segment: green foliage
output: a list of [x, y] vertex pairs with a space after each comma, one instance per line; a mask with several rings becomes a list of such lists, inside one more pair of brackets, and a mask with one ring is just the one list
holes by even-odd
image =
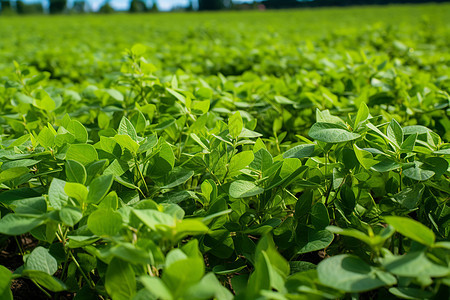
[[[231, 24], [235, 13], [218, 14], [214, 25], [206, 25], [211, 15], [176, 15], [176, 22], [161, 14], [150, 18], [148, 26], [158, 24], [159, 31], [142, 28], [142, 16], [113, 16], [115, 21], [127, 20], [127, 30], [86, 17], [83, 22], [94, 24], [101, 34], [90, 30], [76, 39], [66, 38], [73, 33], [51, 35], [40, 50], [26, 46], [42, 30], [39, 26], [16, 37], [15, 27], [0, 26], [0, 34], [8, 27], [10, 39], [0, 39], [0, 58], [8, 63], [13, 52], [22, 63], [0, 64], [4, 77], [0, 77], [0, 244], [3, 250], [16, 246], [24, 264], [12, 271], [0, 266], [0, 298], [13, 299], [8, 287], [18, 278], [27, 278], [51, 295], [64, 290], [80, 298], [145, 299], [341, 299], [362, 297], [419, 299], [444, 298], [449, 288], [450, 247], [449, 242], [450, 149], [448, 57], [449, 35], [448, 22], [441, 21], [448, 6], [372, 8], [376, 11], [396, 14], [395, 22], [379, 14], [374, 25], [365, 8], [352, 9], [355, 20], [344, 11], [288, 12], [246, 14], [245, 29]], [[397, 18], [408, 21], [405, 10], [418, 16], [428, 12], [432, 19], [415, 20], [405, 27], [396, 26]], [[320, 25], [332, 31], [303, 36], [318, 24], [316, 20], [334, 20]], [[54, 33], [59, 32], [57, 16], [50, 25], [42, 19], [42, 27]], [[27, 248], [22, 247], [22, 235], [34, 242]], [[350, 17], [343, 26], [333, 14]], [[303, 28], [286, 20], [302, 19]], [[278, 24], [276, 33], [266, 24]]]

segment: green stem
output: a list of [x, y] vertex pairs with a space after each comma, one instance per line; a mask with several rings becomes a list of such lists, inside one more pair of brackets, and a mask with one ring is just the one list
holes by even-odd
[[141, 179], [142, 180], [146, 190], [147, 194], [149, 194], [149, 190], [146, 182], [143, 175], [141, 169], [140, 171], [140, 167], [138, 161], [136, 157], [134, 157], [135, 163], [135, 165], [137, 169]]
[[51, 299], [52, 297], [46, 290], [39, 285], [36, 281], [32, 279], [32, 281], [39, 289], [40, 290], [49, 298]]
[[76, 265], [82, 275], [89, 285], [91, 289], [94, 289], [95, 287], [95, 285], [93, 281], [89, 278], [88, 277], [82, 269], [81, 267], [75, 258], [71, 251], [69, 251], [69, 255]]
[[227, 157], [227, 169], [223, 179], [223, 182], [219, 184], [221, 185], [224, 184], [229, 172], [228, 164], [229, 164], [231, 160], [235, 153], [236, 149], [237, 139], [234, 139], [233, 142], [233, 149], [231, 153], [231, 156]]
[[24, 252], [22, 248], [21, 243], [19, 243], [19, 239], [18, 241], [17, 236], [14, 236], [14, 238], [16, 242], [19, 249], [21, 255], [23, 256], [24, 254]]
[[325, 206], [329, 205], [328, 204], [329, 197], [331, 193], [332, 186], [332, 182], [331, 181], [330, 185], [329, 185], [326, 193]]

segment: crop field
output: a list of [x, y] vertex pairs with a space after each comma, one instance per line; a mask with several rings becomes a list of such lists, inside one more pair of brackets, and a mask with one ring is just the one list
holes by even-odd
[[115, 300], [174, 299], [448, 299], [450, 282], [450, 17], [450, 5], [424, 5], [271, 11], [6, 17], [0, 17], [0, 299], [111, 299]]

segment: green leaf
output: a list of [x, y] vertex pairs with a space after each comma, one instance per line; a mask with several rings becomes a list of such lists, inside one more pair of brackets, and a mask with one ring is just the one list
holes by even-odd
[[290, 273], [290, 269], [288, 261], [277, 251], [273, 238], [269, 235], [264, 235], [259, 241], [257, 245], [256, 252], [255, 250], [257, 259], [260, 254], [264, 251], [267, 255], [270, 261], [271, 266], [285, 279]]
[[58, 269], [58, 264], [55, 258], [50, 254], [48, 249], [39, 246], [35, 248], [27, 258], [25, 265], [25, 270], [34, 270], [41, 271], [50, 275], [53, 275]]
[[341, 228], [334, 226], [327, 226], [326, 229], [332, 233], [355, 238], [369, 245], [370, 246], [372, 246], [372, 242], [369, 236], [366, 234], [358, 230], [350, 228]]
[[114, 177], [110, 174], [108, 175], [103, 175], [94, 179], [90, 184], [89, 186], [89, 190], [86, 201], [88, 203], [92, 203], [96, 204], [100, 203], [103, 198], [105, 197], [112, 185]]
[[158, 139], [156, 134], [150, 136], [145, 138], [140, 144], [138, 151], [138, 153], [141, 153], [146, 152], [152, 149], [157, 145]]
[[190, 258], [178, 260], [170, 264], [165, 270], [162, 276], [162, 280], [166, 283], [167, 287], [171, 290], [174, 299], [179, 299], [188, 288], [200, 281], [204, 274], [205, 269], [203, 259], [198, 257], [188, 257]]
[[186, 104], [186, 100], [185, 96], [170, 88], [166, 88], [167, 91], [182, 103], [185, 104]]
[[26, 81], [26, 85], [31, 86], [36, 84], [45, 79], [46, 79], [47, 76], [45, 76], [50, 74], [46, 72], [44, 73], [40, 73], [34, 76], [28, 80]]
[[[317, 266], [318, 278], [323, 285], [347, 292], [354, 293], [363, 292], [378, 288], [383, 286], [396, 284], [396, 280], [393, 276], [367, 264], [360, 258], [352, 255], [342, 254], [324, 260]], [[378, 273], [383, 275], [383, 280], [379, 278]]]
[[172, 188], [180, 185], [185, 183], [187, 181], [194, 175], [194, 171], [181, 168], [174, 168], [169, 174], [165, 180], [164, 180], [166, 184], [160, 188], [167, 189]]
[[113, 89], [105, 89], [106, 93], [114, 99], [118, 101], [122, 101], [124, 100], [124, 96], [117, 90]]
[[55, 102], [46, 91], [42, 89], [38, 89], [35, 95], [36, 99], [33, 99], [33, 105], [40, 109], [44, 110], [48, 112], [52, 111], [56, 108], [56, 104]]
[[175, 163], [175, 156], [172, 150], [171, 146], [166, 143], [164, 143], [161, 147], [157, 157], [154, 160], [154, 164], [148, 168], [148, 175], [152, 177], [159, 177], [167, 175], [173, 168]]
[[331, 115], [329, 111], [330, 110], [325, 110], [321, 111], [318, 109], [316, 109], [316, 121], [319, 123], [330, 123], [345, 126], [345, 124], [342, 119], [336, 116]]
[[376, 171], [381, 173], [386, 172], [393, 171], [391, 170], [396, 170], [402, 167], [402, 165], [396, 162], [391, 160], [385, 159], [376, 164], [372, 166], [372, 169]]
[[22, 93], [18, 92], [14, 95], [14, 96], [16, 100], [17, 100], [22, 103], [29, 104], [33, 104], [33, 98]]
[[[0, 296], [6, 291], [4, 290], [9, 290], [10, 285], [12, 277], [12, 272], [4, 266], [0, 265]], [[2, 298], [0, 297], [0, 299], [4, 299]]]
[[26, 174], [30, 172], [30, 171], [31, 170], [26, 167], [14, 167], [1, 172], [0, 175], [0, 183], [4, 182], [17, 178]]
[[119, 134], [118, 134], [114, 136], [114, 139], [122, 148], [127, 149], [132, 153], [133, 153], [135, 156], [140, 146], [138, 143], [132, 139], [129, 135]]
[[436, 151], [432, 152], [435, 154], [440, 155], [450, 155], [450, 148], [446, 148], [448, 149], [443, 149]]
[[53, 147], [55, 140], [55, 136], [51, 130], [49, 128], [45, 127], [39, 132], [38, 138], [38, 142], [45, 148], [49, 148]]
[[20, 235], [30, 231], [35, 228], [42, 224], [44, 221], [42, 217], [35, 216], [25, 215], [15, 213], [13, 214], [9, 214], [0, 219], [0, 233], [8, 235]]
[[390, 140], [392, 140], [396, 141], [397, 146], [402, 145], [403, 141], [403, 137], [404, 135], [403, 130], [399, 123], [394, 119], [392, 119], [392, 120], [387, 128], [387, 136], [388, 136]]
[[130, 121], [133, 125], [136, 130], [137, 133], [141, 133], [144, 132], [147, 124], [145, 117], [142, 112], [141, 112], [138, 110], [136, 110], [132, 117]]
[[424, 164], [421, 168], [426, 169], [432, 171], [435, 173], [435, 178], [438, 178], [444, 174], [448, 170], [449, 164], [446, 159], [439, 157], [429, 157], [425, 159]]
[[231, 177], [238, 175], [242, 169], [248, 166], [254, 159], [254, 155], [253, 151], [245, 151], [238, 153], [232, 157], [228, 166], [228, 176]]
[[354, 129], [356, 130], [361, 124], [362, 123], [368, 119], [370, 114], [369, 112], [369, 108], [367, 106], [365, 102], [362, 102], [357, 113], [354, 123]]
[[98, 160], [98, 156], [97, 152], [93, 146], [88, 144], [72, 144], [67, 151], [66, 156], [66, 160], [73, 160], [78, 162], [84, 165], [88, 165], [87, 164], [95, 161]]
[[295, 208], [294, 216], [298, 221], [300, 223], [306, 224], [306, 221], [310, 213], [312, 205], [313, 199], [313, 192], [310, 190], [306, 190], [299, 198], [296, 203]]
[[432, 230], [431, 230], [421, 223], [412, 219], [404, 217], [392, 216], [387, 216], [383, 218], [387, 223], [394, 227], [398, 232], [407, 237], [420, 243], [428, 246], [432, 246], [435, 240], [435, 236]]
[[421, 251], [414, 251], [402, 256], [394, 256], [386, 258], [383, 263], [383, 267], [388, 271], [398, 276], [411, 277], [427, 276], [430, 277], [442, 277], [446, 276], [450, 274], [450, 269], [446, 266], [439, 265], [434, 263], [427, 258], [425, 253]]
[[389, 289], [389, 292], [393, 294], [395, 296], [402, 299], [418, 299], [416, 300], [423, 299], [432, 299], [433, 297], [433, 293], [429, 291], [423, 290], [418, 288], [402, 287], [393, 287]]
[[291, 274], [299, 273], [300, 272], [304, 272], [310, 270], [315, 269], [318, 267], [314, 264], [309, 262], [303, 261], [290, 261], [289, 264], [290, 264]]
[[412, 152], [414, 150], [414, 146], [415, 146], [418, 135], [416, 134], [412, 134], [414, 135], [409, 135], [403, 142], [401, 145], [401, 150], [408, 153], [408, 152]]
[[122, 215], [118, 212], [113, 211], [110, 207], [106, 209], [99, 209], [95, 211], [89, 216], [87, 224], [90, 231], [98, 236], [114, 236], [119, 232], [122, 227]]
[[174, 217], [165, 213], [156, 210], [148, 209], [143, 209], [141, 210], [133, 210], [133, 213], [147, 226], [152, 230], [157, 230], [158, 227], [163, 226], [169, 227], [173, 227], [176, 225]]
[[71, 133], [74, 135], [76, 141], [80, 143], [86, 143], [88, 139], [88, 134], [85, 127], [78, 121], [76, 120], [71, 120], [68, 125], [66, 129]]
[[370, 129], [374, 131], [381, 137], [382, 137], [390, 142], [393, 148], [394, 147], [395, 149], [399, 149], [400, 147], [396, 141], [396, 140], [386, 135], [377, 128], [377, 127], [370, 123], [367, 123], [366, 126]]
[[[88, 165], [86, 170], [87, 172], [87, 177], [86, 184], [90, 184], [91, 181], [100, 173], [104, 170], [108, 163], [109, 162], [105, 159], [103, 159], [91, 163]], [[109, 174], [105, 174], [103, 175], [107, 175]]]
[[108, 294], [115, 300], [127, 300], [132, 299], [136, 292], [136, 281], [135, 274], [130, 264], [119, 259], [114, 258], [108, 266], [105, 276], [105, 287]]
[[400, 192], [394, 195], [392, 199], [399, 203], [400, 204], [404, 207], [410, 210], [412, 210], [416, 208], [421, 203], [425, 187], [423, 184], [417, 184], [410, 188], [405, 188]]
[[143, 45], [144, 44], [137, 43], [132, 46], [131, 51], [135, 56], [139, 57], [143, 55], [147, 52], [147, 46]]
[[313, 144], [302, 144], [304, 145], [299, 145], [292, 148], [283, 153], [283, 158], [299, 158], [310, 157], [313, 153], [315, 149], [315, 145]]
[[315, 204], [314, 204], [311, 209], [311, 216], [310, 214], [311, 223], [314, 225], [315, 229], [319, 230], [324, 229], [329, 225], [330, 221], [327, 208], [326, 207], [323, 203], [319, 202]]
[[307, 240], [300, 244], [300, 246], [297, 251], [296, 253], [299, 254], [303, 254], [305, 253], [317, 251], [325, 248], [329, 246], [332, 242], [334, 238], [333, 234], [326, 230], [319, 230], [319, 231], [311, 229], [307, 231]]
[[255, 267], [255, 271], [250, 275], [247, 287], [246, 295], [246, 299], [256, 299], [259, 294], [261, 290], [270, 290], [271, 286], [271, 277], [270, 275], [272, 271], [270, 265], [270, 261], [265, 251], [262, 251], [258, 257]]
[[283, 96], [278, 96], [278, 95], [274, 97], [275, 101], [280, 104], [283, 104], [290, 105], [297, 103]]
[[422, 163], [415, 161], [413, 166], [408, 168], [404, 168], [402, 174], [407, 177], [418, 181], [424, 181], [429, 179], [435, 175], [435, 172], [431, 170], [426, 169], [423, 163]]
[[360, 135], [349, 131], [343, 126], [331, 123], [315, 123], [311, 128], [308, 135], [318, 141], [329, 143], [337, 143], [346, 142], [357, 139], [361, 136]]
[[115, 191], [113, 191], [109, 193], [105, 196], [101, 202], [98, 207], [101, 208], [112, 208], [113, 210], [117, 210], [118, 206], [118, 202], [119, 202], [117, 194]]
[[217, 299], [230, 300], [234, 299], [233, 294], [226, 288], [222, 285], [213, 273], [208, 273], [202, 278], [200, 282], [189, 288], [185, 294], [187, 299], [194, 299], [198, 298], [205, 299]]
[[242, 198], [255, 196], [260, 194], [264, 192], [264, 189], [255, 185], [254, 183], [249, 181], [238, 180], [231, 183], [229, 189], [229, 193], [231, 197], [236, 198]]
[[68, 226], [72, 227], [80, 221], [82, 217], [83, 217], [82, 212], [79, 208], [67, 206], [62, 208], [59, 213], [60, 218], [63, 223]]
[[232, 138], [236, 139], [239, 135], [241, 132], [243, 128], [243, 121], [242, 119], [239, 111], [237, 111], [229, 118], [228, 125], [229, 132], [232, 137]]
[[248, 129], [247, 128], [243, 128], [241, 132], [238, 137], [241, 138], [255, 138], [263, 136], [262, 134]]
[[76, 161], [72, 160], [67, 160], [65, 164], [65, 171], [68, 182], [69, 181], [78, 183], [83, 184], [86, 182], [87, 174], [86, 170], [82, 164]]
[[71, 197], [79, 201], [80, 204], [85, 202], [87, 198], [88, 194], [88, 190], [84, 185], [79, 183], [67, 182], [64, 187], [64, 192], [65, 192], [67, 196]]
[[432, 131], [428, 128], [424, 126], [418, 125], [413, 125], [411, 126], [407, 126], [403, 128], [404, 134], [407, 135], [411, 135], [418, 134], [416, 135], [426, 134]]
[[123, 117], [121, 120], [121, 121], [118, 128], [118, 134], [121, 135], [128, 135], [133, 141], [138, 142], [137, 135], [136, 131], [133, 125], [127, 118]]
[[10, 207], [16, 212], [14, 213], [25, 214], [29, 214], [38, 216], [46, 213], [47, 211], [47, 204], [44, 197], [33, 197], [31, 198], [25, 198], [11, 202]]
[[227, 263], [222, 265], [218, 265], [214, 266], [212, 271], [216, 274], [219, 275], [227, 275], [237, 273], [247, 267], [243, 260], [241, 259], [238, 260], [231, 263]]
[[48, 193], [49, 200], [50, 204], [50, 206], [56, 209], [60, 209], [67, 204], [68, 200], [68, 197], [64, 190], [66, 182], [56, 178], [54, 178], [51, 183], [50, 186]]
[[158, 277], [151, 277], [147, 275], [140, 277], [140, 280], [146, 289], [152, 293], [153, 295], [159, 299], [167, 300], [171, 300], [174, 299], [172, 295], [171, 291], [163, 281]]
[[353, 144], [353, 148], [356, 156], [361, 165], [367, 170], [378, 163], [378, 161], [374, 160], [372, 155], [371, 153], [360, 148], [355, 144]]
[[191, 105], [191, 110], [194, 112], [199, 112], [200, 114], [204, 114], [208, 112], [210, 107], [210, 100], [205, 100], [203, 101], [193, 101]]
[[121, 243], [105, 251], [105, 256], [111, 255], [127, 262], [134, 264], [141, 264], [145, 265], [150, 264], [154, 264], [152, 253], [146, 250], [139, 248], [135, 245], [128, 243]]
[[44, 272], [36, 270], [24, 270], [21, 275], [29, 278], [36, 282], [40, 285], [53, 292], [59, 292], [67, 290], [67, 287], [63, 282], [56, 278]]

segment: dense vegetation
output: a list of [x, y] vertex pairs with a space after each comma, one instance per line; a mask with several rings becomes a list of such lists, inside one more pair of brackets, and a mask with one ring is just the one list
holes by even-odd
[[[450, 107], [450, 29], [448, 5], [267, 12], [57, 17], [0, 18], [0, 249], [0, 298], [49, 296], [54, 298], [101, 299], [308, 299], [362, 298], [447, 299], [450, 283], [449, 202], [450, 188]], [[24, 296], [19, 287], [31, 281], [37, 289]]]

